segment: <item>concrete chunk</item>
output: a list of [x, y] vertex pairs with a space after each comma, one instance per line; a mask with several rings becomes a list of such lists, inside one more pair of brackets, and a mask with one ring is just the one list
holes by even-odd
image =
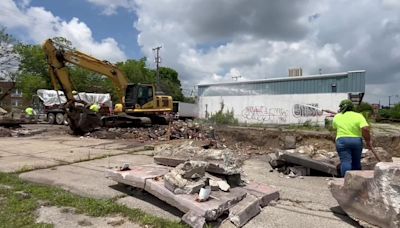
[[217, 184], [218, 182], [219, 189], [225, 192], [229, 191], [230, 187], [230, 186], [227, 182], [222, 180], [223, 181], [218, 181]]
[[351, 217], [358, 221], [362, 221], [372, 225], [385, 228], [394, 227], [400, 227], [400, 164], [381, 162], [376, 165], [374, 171], [351, 171], [347, 172], [345, 178], [336, 180], [330, 183], [330, 189], [332, 194], [344, 211]]
[[202, 228], [204, 227], [206, 223], [205, 218], [199, 215], [192, 211], [187, 212], [182, 218], [182, 221], [189, 225], [193, 228]]
[[238, 188], [231, 189], [231, 192], [226, 192], [217, 191], [212, 193], [212, 197], [208, 201], [204, 202], [196, 202], [196, 196], [192, 195], [180, 194], [177, 195], [170, 191], [164, 187], [164, 180], [150, 180], [149, 178], [146, 182], [145, 190], [151, 194], [173, 206], [185, 213], [191, 211], [196, 214], [204, 217], [208, 221], [214, 221], [225, 212], [227, 211], [246, 196], [246, 192], [242, 189]]
[[275, 201], [279, 199], [280, 195], [278, 190], [267, 185], [260, 183], [254, 182], [252, 182], [243, 187], [249, 194], [253, 195], [259, 199], [261, 208], [266, 206], [273, 200]]
[[246, 224], [249, 220], [255, 216], [260, 213], [261, 210], [258, 198], [252, 195], [247, 195], [245, 198], [233, 207], [230, 210], [229, 218], [231, 222], [235, 224], [237, 227], [241, 227]]
[[303, 166], [311, 169], [320, 171], [329, 174], [336, 176], [338, 176], [338, 174], [337, 169], [335, 165], [315, 160], [312, 159], [308, 157], [295, 153], [285, 153], [281, 155], [279, 159], [285, 160], [286, 162]]
[[154, 156], [153, 158], [155, 163], [161, 165], [169, 166], [171, 167], [175, 167], [182, 163], [183, 163], [188, 160], [187, 159], [175, 157], [158, 156]]
[[117, 182], [129, 185], [135, 187], [143, 189], [145, 184], [146, 179], [151, 179], [153, 178], [162, 176], [169, 172], [169, 168], [163, 166], [155, 165], [144, 165], [140, 166], [134, 166], [130, 167], [130, 170], [124, 171], [114, 170], [110, 169], [106, 171], [106, 176]]

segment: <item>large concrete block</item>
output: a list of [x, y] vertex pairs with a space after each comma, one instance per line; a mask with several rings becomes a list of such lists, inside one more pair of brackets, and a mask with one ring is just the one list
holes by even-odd
[[400, 227], [400, 164], [389, 163], [381, 162], [376, 165], [374, 172], [368, 171], [351, 171], [347, 172], [344, 180], [342, 179], [337, 180], [330, 183], [330, 189], [332, 194], [342, 208], [348, 215], [356, 220], [360, 220], [376, 226], [387, 228], [396, 227]]
[[229, 210], [233, 206], [245, 197], [246, 193], [243, 189], [238, 188], [234, 188], [229, 191], [231, 192], [220, 192], [222, 191], [213, 192], [209, 200], [204, 202], [196, 202], [196, 195], [190, 195], [180, 194], [176, 195], [164, 187], [164, 180], [153, 180], [149, 179], [146, 182], [145, 190], [160, 199], [177, 208], [183, 212], [186, 213], [190, 211], [200, 216], [202, 216], [208, 221], [214, 221], [225, 212]]
[[134, 166], [130, 167], [130, 170], [123, 171], [115, 170], [110, 169], [106, 171], [106, 176], [117, 182], [129, 185], [135, 187], [139, 188], [144, 189], [146, 180], [162, 176], [168, 173], [170, 169], [168, 167], [156, 165], [143, 165], [139, 166]]
[[231, 222], [237, 226], [237, 227], [241, 227], [246, 224], [249, 220], [255, 216], [260, 213], [261, 209], [260, 208], [259, 199], [256, 197], [252, 195], [246, 195], [246, 197], [241, 201], [233, 207], [230, 210], [229, 218]]
[[335, 165], [311, 159], [311, 158], [295, 153], [284, 153], [278, 158], [290, 163], [300, 165], [311, 169], [320, 171], [329, 174], [336, 176], [338, 175], [337, 169]]
[[262, 207], [264, 207], [268, 205], [270, 201], [274, 200], [278, 200], [280, 196], [279, 191], [278, 189], [269, 186], [264, 184], [255, 182], [252, 182], [243, 187], [249, 194], [253, 195], [259, 199], [261, 208]]

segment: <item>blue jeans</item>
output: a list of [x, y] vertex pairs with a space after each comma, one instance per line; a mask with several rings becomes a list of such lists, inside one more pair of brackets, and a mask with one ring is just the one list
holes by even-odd
[[341, 164], [341, 176], [344, 177], [347, 170], [361, 170], [361, 156], [362, 152], [363, 144], [362, 138], [354, 138], [346, 137], [344, 138], [340, 138], [336, 140], [336, 148], [340, 158]]

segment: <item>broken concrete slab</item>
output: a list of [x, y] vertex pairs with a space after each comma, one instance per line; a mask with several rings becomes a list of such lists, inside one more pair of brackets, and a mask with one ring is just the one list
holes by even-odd
[[175, 157], [174, 157], [156, 156], [153, 157], [155, 163], [158, 164], [173, 167], [175, 167], [182, 163], [185, 163], [183, 162], [188, 161], [188, 159], [179, 158]]
[[182, 221], [189, 225], [193, 228], [202, 228], [205, 226], [206, 222], [204, 217], [199, 215], [192, 211], [189, 211], [182, 217]]
[[323, 172], [329, 174], [336, 176], [338, 176], [338, 172], [336, 166], [332, 164], [327, 163], [315, 160], [303, 155], [295, 153], [285, 153], [281, 155], [279, 159], [286, 161], [286, 162], [298, 165]]
[[[227, 165], [222, 161], [207, 161], [208, 165], [206, 169], [207, 172], [216, 174], [225, 175], [230, 175], [239, 174], [241, 170], [240, 169], [239, 167], [235, 166]], [[173, 167], [175, 167], [184, 162], [189, 161], [189, 159], [178, 157], [170, 157], [162, 156], [156, 155], [158, 156], [154, 156], [154, 162], [157, 164]], [[199, 159], [199, 161], [204, 161], [200, 159]], [[194, 160], [196, 159], [191, 159]]]
[[268, 186], [268, 185], [256, 182], [250, 182], [250, 183], [243, 187], [249, 194], [253, 195], [258, 198], [260, 202], [260, 206], [263, 207], [268, 206], [269, 202], [278, 200], [280, 196], [279, 191], [278, 189]]
[[243, 189], [238, 188], [234, 188], [229, 192], [224, 192], [218, 191], [212, 193], [210, 200], [203, 202], [196, 202], [196, 195], [190, 195], [180, 194], [176, 195], [164, 187], [164, 180], [147, 180], [146, 183], [145, 190], [160, 199], [177, 208], [185, 213], [192, 211], [200, 216], [205, 217], [206, 221], [212, 221], [216, 219], [245, 197], [246, 193]]
[[139, 166], [130, 166], [130, 170], [122, 171], [111, 169], [106, 170], [106, 176], [117, 182], [126, 184], [135, 187], [139, 188], [144, 189], [145, 184], [147, 179], [150, 179], [158, 177], [163, 176], [168, 173], [170, 169], [168, 167], [156, 165], [143, 165]]
[[249, 220], [255, 216], [260, 213], [261, 209], [260, 208], [259, 199], [256, 197], [252, 195], [246, 195], [246, 197], [241, 201], [231, 208], [229, 212], [229, 220], [238, 227], [241, 227], [246, 224]]
[[208, 163], [201, 161], [187, 161], [182, 163], [177, 166], [164, 176], [165, 183], [165, 187], [176, 194], [189, 194], [198, 193], [201, 187], [203, 187], [205, 179], [203, 178], [205, 175], [205, 170]]
[[356, 220], [360, 220], [379, 227], [399, 227], [400, 225], [400, 168], [400, 164], [381, 162], [376, 165], [374, 171], [350, 171], [346, 173], [345, 178], [336, 180], [330, 183], [330, 189], [332, 194], [342, 208], [348, 215]]

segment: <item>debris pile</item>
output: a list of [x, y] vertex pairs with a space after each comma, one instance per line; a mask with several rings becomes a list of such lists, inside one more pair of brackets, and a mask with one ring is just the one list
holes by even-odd
[[180, 121], [175, 121], [168, 125], [155, 125], [147, 127], [131, 128], [113, 128], [103, 129], [86, 134], [86, 136], [97, 138], [106, 139], [137, 139], [142, 142], [156, 140], [162, 141], [178, 139], [189, 139], [198, 140], [215, 139], [215, 130], [211, 127], [205, 127], [191, 121], [186, 122]]
[[[269, 155], [269, 162], [271, 167], [291, 177], [311, 175], [311, 171], [315, 170], [329, 175], [338, 176], [340, 167], [340, 160], [337, 152], [329, 152], [325, 150], [318, 150], [311, 145], [306, 146], [301, 146], [294, 149], [282, 150], [278, 150], [274, 153]], [[369, 170], [374, 168], [378, 161], [377, 160], [371, 151], [364, 149], [362, 153], [362, 159], [361, 161], [363, 170]], [[376, 147], [375, 151], [378, 155], [381, 161], [392, 162], [392, 156], [381, 147]]]
[[400, 227], [400, 178], [400, 164], [381, 162], [376, 165], [374, 170], [368, 171], [353, 171], [347, 172], [344, 179], [337, 179], [329, 184], [332, 195], [336, 199], [343, 210], [351, 217], [357, 221], [359, 221], [362, 226], [367, 227], [370, 225], [381, 227]]
[[165, 187], [176, 194], [192, 194], [200, 192], [200, 188], [204, 186], [205, 178], [205, 171], [208, 164], [206, 162], [198, 161], [188, 161], [183, 163], [182, 163], [177, 166], [164, 176], [165, 182]]
[[[184, 162], [189, 160], [196, 161], [202, 161], [207, 162], [206, 171], [212, 173], [222, 175], [236, 175], [240, 174], [242, 161], [238, 158], [233, 150], [227, 148], [219, 149], [214, 149], [210, 148], [210, 143], [202, 147], [194, 146], [192, 141], [188, 141], [177, 147], [168, 144], [160, 146], [155, 148], [155, 154], [154, 159], [155, 163], [167, 166], [175, 167]], [[204, 149], [204, 147], [209, 148], [211, 149]]]
[[156, 146], [154, 160], [158, 165], [134, 166], [124, 171], [117, 169], [108, 171], [108, 176], [115, 181], [136, 187], [142, 188], [153, 195], [177, 208], [186, 214], [182, 217], [183, 221], [193, 227], [204, 227], [205, 223], [218, 220], [224, 214], [228, 215], [226, 222], [237, 227], [241, 227], [260, 212], [262, 207], [267, 206], [270, 201], [280, 199], [278, 190], [264, 184], [252, 182], [246, 184], [241, 179], [241, 162], [235, 157], [235, 152], [227, 148], [219, 148], [218, 144], [211, 142], [202, 146], [196, 146], [194, 141], [189, 141], [179, 146], [165, 145]]

